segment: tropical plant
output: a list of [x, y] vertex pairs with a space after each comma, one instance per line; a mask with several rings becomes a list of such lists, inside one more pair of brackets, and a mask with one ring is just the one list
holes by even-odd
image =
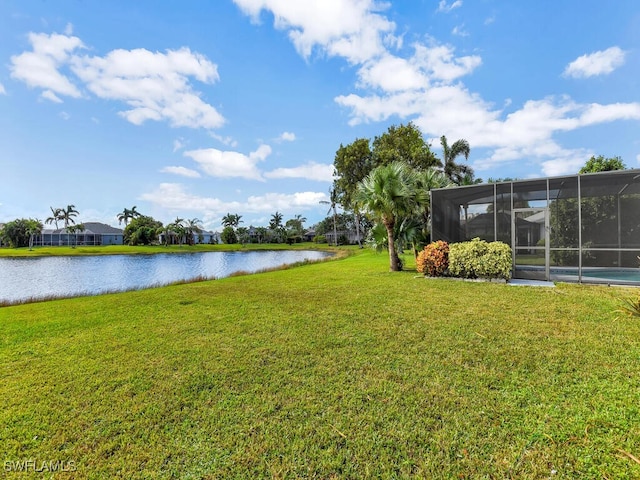
[[248, 243], [250, 239], [249, 230], [247, 227], [238, 227], [236, 230], [236, 234], [238, 242], [242, 244], [243, 246]]
[[625, 316], [636, 317], [640, 317], [640, 294], [636, 297], [632, 297], [623, 299], [619, 309], [615, 312]]
[[241, 222], [242, 223], [244, 222], [241, 220], [242, 216], [237, 214], [233, 214], [227, 213], [226, 215], [222, 217], [222, 221], [221, 223], [223, 227], [228, 227], [237, 228]]
[[181, 218], [177, 217], [174, 221], [170, 223], [169, 228], [177, 242], [180, 247], [183, 245], [186, 231], [185, 226], [185, 220]]
[[443, 151], [444, 169], [444, 173], [449, 180], [457, 185], [461, 185], [465, 176], [473, 177], [473, 172], [472, 168], [466, 165], [456, 163], [456, 158], [462, 154], [467, 161], [470, 153], [470, 147], [468, 142], [463, 139], [458, 140], [449, 146], [445, 135], [440, 138]]
[[58, 223], [62, 218], [62, 213], [63, 209], [59, 208], [50, 207], [50, 209], [52, 213], [52, 215], [45, 220], [46, 225], [47, 224], [54, 224], [57, 231], [58, 229]]
[[117, 215], [117, 218], [120, 225], [123, 221], [125, 225], [125, 227], [128, 225], [129, 221], [142, 215], [137, 211], [136, 210], [137, 206], [133, 206], [132, 209], [130, 209], [124, 208], [123, 212], [122, 212]]
[[449, 246], [447, 242], [440, 240], [428, 244], [418, 255], [416, 262], [416, 270], [420, 273], [430, 276], [443, 276], [447, 269], [449, 264]]
[[67, 207], [63, 209], [60, 209], [60, 218], [64, 223], [65, 230], [70, 224], [75, 224], [74, 216], [75, 217], [79, 215], [79, 211], [75, 209], [75, 205], [67, 205]]
[[202, 224], [201, 220], [197, 218], [192, 218], [194, 219], [189, 219], [183, 222], [184, 234], [186, 238], [186, 242], [190, 245], [194, 245], [196, 236], [202, 234]]
[[606, 158], [600, 154], [598, 157], [592, 156], [579, 171], [580, 174], [602, 172], [606, 171], [625, 170], [626, 167], [622, 159], [618, 156], [610, 158]]
[[33, 250], [34, 239], [36, 235], [40, 235], [43, 229], [43, 225], [41, 221], [37, 219], [28, 219], [26, 226], [26, 232], [29, 236], [29, 250]]
[[335, 246], [339, 245], [338, 244], [337, 231], [336, 221], [337, 217], [336, 205], [338, 201], [338, 194], [336, 189], [333, 186], [329, 191], [329, 201], [325, 200], [320, 201], [321, 204], [326, 204], [330, 205], [327, 215], [331, 213], [333, 214], [333, 230]]
[[164, 234], [165, 243], [168, 241], [170, 234], [169, 230], [158, 221], [149, 216], [141, 215], [129, 221], [129, 224], [125, 227], [123, 236], [125, 244], [132, 245], [150, 245], [156, 243], [159, 234]]
[[449, 245], [449, 271], [454, 276], [465, 278], [501, 278], [507, 280], [511, 277], [512, 261], [512, 256], [511, 247], [502, 242], [487, 242], [479, 238], [475, 238], [470, 241], [455, 243]]
[[6, 223], [0, 231], [0, 237], [3, 243], [13, 248], [27, 247], [31, 243], [31, 219], [21, 218], [23, 219], [17, 219]]
[[71, 248], [75, 248], [77, 245], [77, 234], [85, 230], [85, 228], [84, 224], [81, 223], [77, 224], [68, 226], [66, 230], [67, 230], [68, 234], [73, 235], [73, 243], [71, 243], [71, 241], [68, 242], [71, 247]]
[[221, 239], [223, 243], [228, 244], [234, 244], [238, 243], [238, 239], [235, 231], [232, 226], [228, 226], [223, 228], [223, 230], [221, 234]]
[[383, 224], [386, 230], [391, 272], [401, 270], [401, 265], [395, 243], [395, 230], [396, 223], [406, 216], [414, 212], [419, 202], [419, 193], [415, 187], [416, 183], [416, 173], [403, 162], [393, 162], [387, 165], [376, 167], [359, 185], [355, 201], [367, 212]]
[[271, 242], [282, 243], [286, 236], [286, 231], [282, 223], [283, 219], [283, 215], [277, 211], [273, 214], [269, 224], [269, 238]]
[[416, 170], [424, 170], [430, 167], [436, 167], [441, 166], [441, 162], [431, 150], [429, 144], [425, 141], [422, 133], [419, 128], [411, 122], [407, 124], [398, 126], [393, 125], [389, 127], [387, 131], [373, 140], [372, 157], [374, 168], [379, 166], [397, 162], [403, 162], [408, 166]]

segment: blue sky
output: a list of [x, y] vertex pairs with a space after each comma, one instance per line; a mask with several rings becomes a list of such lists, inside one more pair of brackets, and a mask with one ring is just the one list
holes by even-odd
[[117, 226], [116, 214], [136, 204], [138, 211], [166, 222], [178, 217], [201, 219], [208, 229], [220, 229], [220, 218], [227, 213], [241, 214], [245, 226], [266, 224], [277, 210], [287, 219], [302, 214], [310, 225], [325, 217], [335, 152], [341, 144], [382, 134], [389, 126], [414, 121], [440, 156], [439, 136], [470, 141], [470, 163], [480, 178], [512, 177], [525, 178], [576, 173], [591, 155], [621, 156], [628, 167], [640, 167], [640, 4], [634, 0], [615, 0], [605, 7], [601, 0], [525, 1], [473, 0], [378, 1], [370, 0], [237, 0], [185, 1], [4, 0], [0, 5], [0, 222], [20, 217], [47, 218], [52, 207], [77, 206], [80, 221], [101, 221]]

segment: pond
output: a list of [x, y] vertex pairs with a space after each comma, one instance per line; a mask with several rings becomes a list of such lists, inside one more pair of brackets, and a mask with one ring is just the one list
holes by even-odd
[[325, 251], [286, 251], [208, 252], [175, 254], [83, 256], [27, 258], [22, 257], [0, 258], [0, 303], [14, 303], [45, 298], [89, 295], [146, 288], [202, 278], [223, 278], [239, 272], [254, 273], [263, 270], [305, 261], [319, 260], [331, 255]]

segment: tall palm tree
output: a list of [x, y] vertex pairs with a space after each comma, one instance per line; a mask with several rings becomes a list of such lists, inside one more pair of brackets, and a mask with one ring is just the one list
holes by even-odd
[[193, 245], [195, 242], [194, 236], [199, 234], [203, 231], [201, 227], [202, 223], [197, 217], [192, 219], [188, 219], [184, 224], [185, 235], [187, 239], [187, 244]]
[[117, 215], [117, 219], [119, 220], [119, 224], [121, 224], [124, 220], [125, 228], [128, 224], [129, 220], [130, 220], [138, 217], [142, 215], [140, 213], [136, 211], [137, 206], [133, 206], [132, 209], [130, 209], [124, 208], [123, 212], [122, 212]]
[[27, 227], [26, 232], [29, 236], [29, 250], [33, 250], [34, 239], [36, 235], [40, 235], [42, 233], [43, 225], [41, 221], [37, 219], [29, 219], [27, 222]]
[[449, 146], [445, 135], [440, 138], [443, 151], [444, 162], [444, 173], [451, 181], [457, 185], [460, 185], [464, 177], [468, 174], [473, 175], [473, 170], [470, 166], [456, 163], [456, 158], [461, 155], [465, 156], [465, 160], [468, 160], [470, 149], [469, 143], [463, 139], [458, 140]]
[[[75, 224], [74, 216], [75, 217], [80, 213], [75, 209], [75, 205], [67, 205], [67, 208], [61, 209], [60, 216], [60, 220], [64, 221], [64, 227], [66, 231], [71, 223], [71, 225]], [[67, 239], [69, 245], [69, 233], [67, 230]]]
[[394, 230], [397, 222], [401, 221], [406, 216], [415, 211], [418, 201], [416, 183], [416, 174], [405, 163], [396, 161], [389, 164], [377, 167], [373, 170], [360, 182], [356, 195], [356, 201], [365, 211], [369, 212], [383, 224], [387, 233], [387, 240], [390, 262], [390, 271], [401, 271], [401, 263], [395, 245], [395, 234]]
[[168, 227], [173, 234], [177, 237], [178, 243], [180, 247], [182, 246], [185, 234], [185, 228], [184, 219], [177, 217]]
[[[59, 208], [50, 207], [51, 213], [52, 211], [52, 216], [48, 217], [45, 221], [45, 224], [54, 224], [56, 230], [59, 230], [58, 222], [63, 219], [62, 218], [62, 213], [63, 209]], [[61, 233], [59, 231], [58, 233], [58, 242], [60, 245], [60, 237]], [[51, 238], [53, 244], [53, 237], [52, 239]]]
[[336, 246], [338, 245], [337, 230], [337, 215], [336, 206], [338, 202], [339, 198], [338, 197], [338, 193], [335, 187], [331, 187], [329, 191], [329, 201], [325, 200], [320, 201], [321, 204], [325, 204], [330, 205], [328, 212], [327, 210], [327, 215], [333, 211], [333, 219], [334, 241]]
[[222, 217], [222, 223], [221, 221], [222, 226], [226, 228], [227, 227], [237, 228], [241, 222], [242, 223], [244, 222], [241, 220], [242, 216], [237, 214], [233, 214], [227, 213], [226, 215]]
[[45, 224], [54, 224], [57, 231], [58, 227], [58, 223], [61, 219], [62, 209], [60, 208], [56, 208], [50, 207], [51, 213], [52, 211], [52, 216], [48, 217], [45, 221]]

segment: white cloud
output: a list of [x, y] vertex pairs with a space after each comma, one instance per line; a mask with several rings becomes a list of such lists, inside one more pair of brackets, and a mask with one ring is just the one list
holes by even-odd
[[308, 191], [289, 194], [275, 193], [267, 193], [263, 195], [249, 196], [244, 202], [237, 201], [227, 202], [217, 198], [197, 196], [186, 192], [183, 185], [174, 183], [161, 183], [155, 191], [141, 195], [140, 199], [153, 203], [161, 208], [173, 211], [197, 211], [208, 217], [220, 216], [230, 211], [253, 213], [263, 213], [268, 214], [277, 211], [285, 213], [298, 213], [307, 209], [317, 208], [319, 203], [327, 198], [325, 193]]
[[378, 13], [389, 6], [384, 3], [379, 3], [374, 0], [307, 0], [303, 2], [275, 0], [234, 0], [244, 13], [251, 16], [254, 21], [258, 21], [262, 10], [270, 10], [274, 17], [274, 26], [278, 29], [288, 31], [289, 37], [299, 54], [308, 59], [315, 47], [330, 56], [342, 56], [351, 63], [360, 63], [384, 52], [386, 43], [394, 44], [399, 40], [391, 34], [395, 29], [395, 24]]
[[452, 29], [452, 34], [458, 36], [465, 37], [469, 36], [469, 32], [465, 30], [464, 25], [464, 24], [456, 26]]
[[214, 132], [210, 132], [210, 136], [218, 141], [224, 145], [234, 148], [239, 144], [236, 140], [229, 136], [223, 136], [219, 135]]
[[567, 77], [580, 78], [587, 78], [592, 76], [609, 74], [624, 64], [626, 52], [616, 46], [604, 50], [582, 55], [568, 65], [564, 71], [563, 75]]
[[[56, 34], [49, 35], [30, 33], [29, 38], [33, 50], [11, 57], [11, 76], [25, 83], [30, 87], [44, 89], [43, 98], [56, 102], [61, 102], [61, 96], [82, 97], [80, 89], [71, 79], [81, 84], [99, 98], [124, 102], [129, 108], [118, 113], [131, 123], [139, 125], [148, 120], [167, 121], [174, 127], [215, 129], [223, 125], [225, 120], [215, 108], [201, 99], [200, 93], [194, 90], [190, 82], [192, 78], [202, 83], [213, 84], [219, 80], [217, 66], [202, 55], [185, 48], [163, 52], [152, 52], [145, 49], [113, 50], [103, 57], [82, 55], [77, 52], [86, 48], [78, 37]], [[69, 24], [65, 31], [69, 32], [73, 29]]]
[[257, 167], [257, 163], [266, 159], [271, 153], [271, 147], [263, 144], [256, 151], [252, 152], [248, 155], [238, 152], [232, 151], [223, 151], [212, 148], [187, 151], [183, 155], [190, 157], [198, 163], [204, 172], [211, 176], [223, 178], [239, 177], [248, 179], [264, 181], [261, 172]]
[[187, 47], [179, 50], [169, 50], [165, 53], [149, 51], [145, 49], [124, 50], [120, 49], [109, 52], [105, 57], [74, 57], [72, 64], [72, 71], [86, 83], [88, 89], [101, 98], [123, 101], [132, 108], [119, 113], [132, 123], [139, 125], [148, 120], [168, 120], [172, 126], [213, 129], [224, 125], [224, 119], [215, 108], [203, 101], [192, 89], [189, 83], [190, 76], [204, 83], [213, 83], [218, 80], [217, 66], [198, 53], [192, 53]]
[[67, 120], [71, 117], [70, 116], [67, 112], [63, 111], [59, 113], [60, 118], [62, 118], [63, 120]]
[[198, 178], [201, 176], [199, 172], [185, 167], [179, 166], [168, 166], [159, 170], [163, 173], [168, 173], [186, 177], [191, 178]]
[[55, 103], [61, 103], [63, 102], [55, 93], [50, 90], [46, 90], [41, 93], [41, 98], [51, 101]]
[[440, 0], [437, 11], [440, 12], [448, 13], [457, 8], [461, 7], [463, 3], [462, 0], [457, 0], [453, 1], [451, 4], [448, 4], [446, 0]]
[[636, 157], [637, 162], [640, 166], [640, 155], [639, 153]]
[[278, 139], [281, 141], [287, 141], [292, 142], [296, 140], [296, 137], [294, 133], [285, 131], [280, 135]]
[[10, 68], [12, 78], [22, 81], [32, 88], [42, 88], [61, 95], [77, 98], [81, 97], [81, 92], [68, 78], [58, 70], [69, 62], [75, 50], [84, 48], [82, 41], [77, 37], [55, 34], [50, 35], [30, 33], [28, 38], [32, 47], [32, 51], [12, 56]]
[[6, 91], [3, 85], [0, 82], [0, 94], [6, 94]]
[[334, 168], [332, 164], [321, 164], [313, 162], [308, 163], [299, 167], [287, 168], [279, 168], [264, 174], [265, 178], [302, 178], [316, 181], [327, 182], [333, 182], [333, 172]]
[[173, 151], [174, 153], [183, 148], [184, 148], [185, 144], [183, 142], [184, 139], [180, 138], [181, 139], [175, 139], [173, 142]]

